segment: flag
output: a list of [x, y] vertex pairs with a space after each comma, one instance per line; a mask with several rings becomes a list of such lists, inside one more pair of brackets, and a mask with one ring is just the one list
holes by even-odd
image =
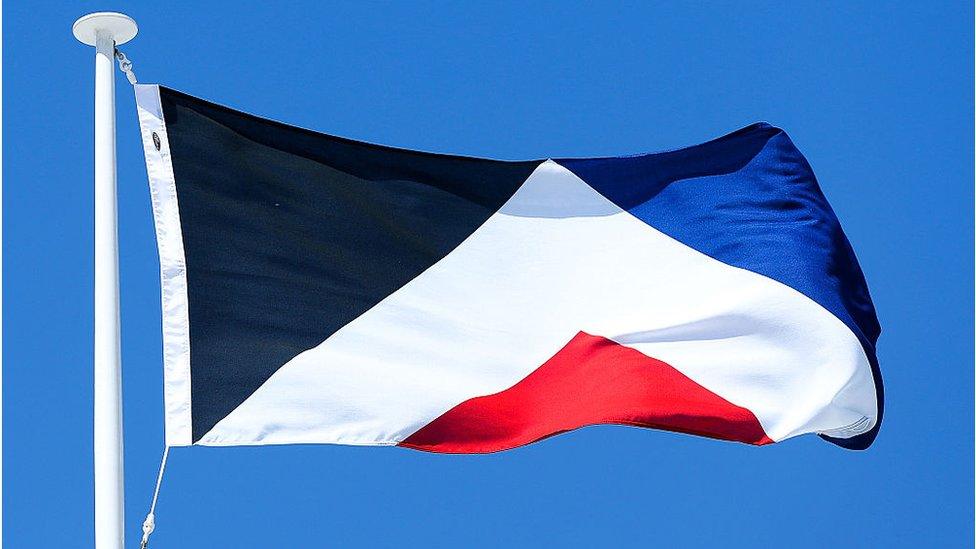
[[344, 139], [260, 118], [152, 84], [135, 87], [161, 267], [166, 437], [168, 445], [245, 445], [311, 443], [394, 445], [435, 452], [480, 453], [509, 449], [595, 423], [639, 426], [760, 445], [811, 432], [845, 448], [863, 449], [873, 442], [882, 416], [882, 386], [875, 350], [880, 327], [858, 262], [808, 163], [782, 130], [761, 122], [706, 143], [660, 153], [608, 158], [503, 161], [412, 151]]

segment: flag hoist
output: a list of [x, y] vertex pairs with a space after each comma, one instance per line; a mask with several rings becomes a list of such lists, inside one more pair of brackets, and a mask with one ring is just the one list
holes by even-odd
[[79, 41], [95, 48], [94, 147], [94, 215], [95, 220], [94, 275], [94, 455], [95, 541], [99, 549], [122, 548], [124, 541], [124, 502], [119, 293], [116, 180], [115, 91], [114, 59], [116, 46], [130, 41], [137, 33], [137, 24], [125, 14], [102, 12], [83, 16], [73, 24], [73, 34]]

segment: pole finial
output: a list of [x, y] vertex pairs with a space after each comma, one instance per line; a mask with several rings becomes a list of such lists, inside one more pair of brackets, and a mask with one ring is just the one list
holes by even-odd
[[97, 34], [101, 32], [106, 32], [111, 35], [116, 45], [124, 44], [136, 36], [138, 29], [136, 22], [125, 14], [114, 12], [96, 12], [81, 17], [73, 24], [72, 31], [75, 37], [81, 42], [90, 46], [95, 46]]

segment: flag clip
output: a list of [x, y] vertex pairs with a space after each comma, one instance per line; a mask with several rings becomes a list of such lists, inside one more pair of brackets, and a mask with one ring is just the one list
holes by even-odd
[[133, 85], [137, 84], [137, 80], [132, 68], [132, 62], [127, 58], [123, 52], [117, 48], [114, 49], [115, 56], [118, 60], [119, 67], [126, 76], [130, 84]]
[[147, 516], [142, 526], [143, 536], [140, 545], [140, 549], [147, 549], [149, 545], [149, 537], [153, 531], [155, 526], [154, 521], [154, 515], [151, 511]]

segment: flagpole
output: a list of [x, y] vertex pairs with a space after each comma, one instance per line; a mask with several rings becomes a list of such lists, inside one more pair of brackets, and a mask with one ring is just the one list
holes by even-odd
[[98, 549], [122, 549], [124, 542], [124, 499], [119, 296], [116, 176], [114, 49], [116, 45], [132, 40], [138, 28], [131, 18], [119, 13], [100, 12], [87, 15], [77, 20], [73, 26], [73, 33], [78, 40], [96, 48], [95, 63], [94, 140], [94, 240], [94, 462], [95, 544]]

